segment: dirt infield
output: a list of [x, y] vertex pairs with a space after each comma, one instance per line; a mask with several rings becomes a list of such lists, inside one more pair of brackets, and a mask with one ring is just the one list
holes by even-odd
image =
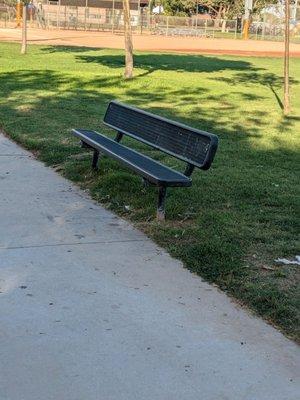
[[[241, 40], [227, 39], [190, 38], [186, 37], [169, 37], [149, 35], [134, 35], [134, 48], [137, 50], [167, 52], [198, 53], [255, 56], [261, 56], [278, 57], [283, 55], [283, 42], [278, 42], [251, 40], [243, 41]], [[30, 43], [54, 45], [83, 46], [101, 48], [112, 48], [119, 49], [123, 48], [123, 35], [113, 34], [106, 32], [94, 32], [63, 30], [51, 30], [29, 29], [28, 38]], [[0, 41], [20, 41], [21, 29], [9, 29], [0, 29]], [[300, 57], [300, 44], [290, 44], [290, 52], [292, 57]]]

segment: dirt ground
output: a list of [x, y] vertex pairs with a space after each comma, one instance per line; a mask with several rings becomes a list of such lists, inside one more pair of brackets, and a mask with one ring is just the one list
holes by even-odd
[[[202, 38], [178, 37], [169, 37], [149, 35], [134, 35], [134, 48], [137, 50], [167, 52], [198, 53], [225, 54], [255, 56], [272, 56], [277, 57], [283, 55], [283, 42], [278, 42], [251, 40], [218, 39]], [[101, 48], [114, 48], [119, 49], [124, 47], [124, 43], [123, 35], [119, 34], [113, 34], [109, 32], [92, 32], [69, 30], [52, 30], [32, 29], [28, 28], [28, 39], [30, 43], [56, 45], [83, 46]], [[21, 36], [21, 30], [14, 28], [0, 28], [0, 41], [19, 41]], [[292, 44], [290, 46], [291, 56], [300, 57], [300, 44]]]

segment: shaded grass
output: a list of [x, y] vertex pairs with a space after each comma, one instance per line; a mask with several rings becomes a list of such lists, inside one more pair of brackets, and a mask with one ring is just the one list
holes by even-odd
[[[273, 263], [276, 257], [292, 257], [299, 252], [297, 210], [299, 194], [297, 163], [299, 159], [300, 94], [300, 59], [291, 59], [293, 114], [288, 118], [283, 118], [281, 109], [282, 65], [281, 59], [138, 53], [135, 58], [135, 78], [130, 81], [123, 81], [123, 57], [121, 51], [51, 46], [31, 46], [28, 56], [20, 56], [18, 44], [0, 44], [1, 65], [0, 86], [0, 125], [10, 137], [36, 153], [47, 165], [54, 166], [66, 176], [89, 190], [92, 196], [107, 207], [131, 220], [175, 256], [181, 259], [190, 270], [217, 284], [293, 337], [299, 339], [299, 268], [292, 266], [280, 266]], [[76, 140], [69, 134], [72, 127], [97, 129], [112, 135], [100, 122], [110, 99], [117, 99], [219, 135], [220, 145], [214, 164], [208, 172], [196, 171], [193, 175], [193, 187], [186, 189], [170, 189], [167, 204], [167, 222], [159, 225], [154, 218], [157, 192], [155, 188], [143, 189], [140, 178], [108, 158], [102, 160], [99, 172], [95, 173], [90, 170], [91, 155], [85, 150], [80, 149]], [[123, 141], [179, 170], [184, 168], [181, 162], [159, 153], [129, 139]]]

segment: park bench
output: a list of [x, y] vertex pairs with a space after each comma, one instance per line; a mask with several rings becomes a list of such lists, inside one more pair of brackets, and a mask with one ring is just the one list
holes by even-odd
[[[209, 169], [217, 149], [218, 141], [217, 136], [170, 120], [116, 101], [110, 101], [104, 117], [104, 124], [117, 132], [115, 139], [111, 139], [95, 131], [80, 129], [73, 129], [72, 133], [81, 140], [82, 146], [93, 149], [92, 168], [97, 169], [99, 155], [104, 154], [118, 161], [138, 174], [142, 176], [144, 183], [158, 186], [158, 199], [157, 218], [161, 220], [165, 219], [165, 200], [167, 187], [187, 187], [192, 185], [191, 175], [195, 167], [205, 170]], [[181, 173], [129, 147], [119, 143], [124, 135], [137, 140], [156, 150], [161, 151], [186, 163], [185, 171]]]

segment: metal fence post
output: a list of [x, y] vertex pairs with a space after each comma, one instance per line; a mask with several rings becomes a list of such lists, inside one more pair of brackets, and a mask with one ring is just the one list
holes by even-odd
[[112, 21], [111, 20], [112, 26], [112, 33], [114, 33], [114, 28], [115, 12], [115, 0], [112, 1], [112, 5], [113, 9], [112, 7], [111, 19]]
[[78, 19], [79, 15], [78, 10], [78, 5], [76, 8], [76, 22], [74, 23], [76, 23], [75, 27], [76, 25], [75, 29], [77, 30], [78, 26]]
[[143, 30], [143, 14], [141, 6], [139, 9], [139, 13], [140, 27], [140, 33], [142, 36]]
[[166, 37], [168, 35], [169, 25], [169, 18], [167, 15], [167, 20], [166, 33]]
[[85, 4], [84, 15], [84, 28], [86, 32], [87, 26], [87, 14], [88, 4], [88, 0], [86, 0]]
[[60, 30], [61, 26], [60, 20], [61, 14], [61, 0], [59, 0], [58, 5], [58, 27]]
[[147, 25], [148, 30], [151, 30], [152, 32], [152, 24], [150, 12], [151, 11], [147, 10], [147, 23], [148, 27]]
[[266, 21], [266, 13], [264, 13], [263, 20], [262, 29], [262, 33], [261, 37], [262, 35], [262, 40], [266, 39], [265, 38]]
[[57, 13], [56, 18], [56, 24], [58, 29], [59, 27], [59, 2], [58, 5], [56, 9], [56, 15]]

